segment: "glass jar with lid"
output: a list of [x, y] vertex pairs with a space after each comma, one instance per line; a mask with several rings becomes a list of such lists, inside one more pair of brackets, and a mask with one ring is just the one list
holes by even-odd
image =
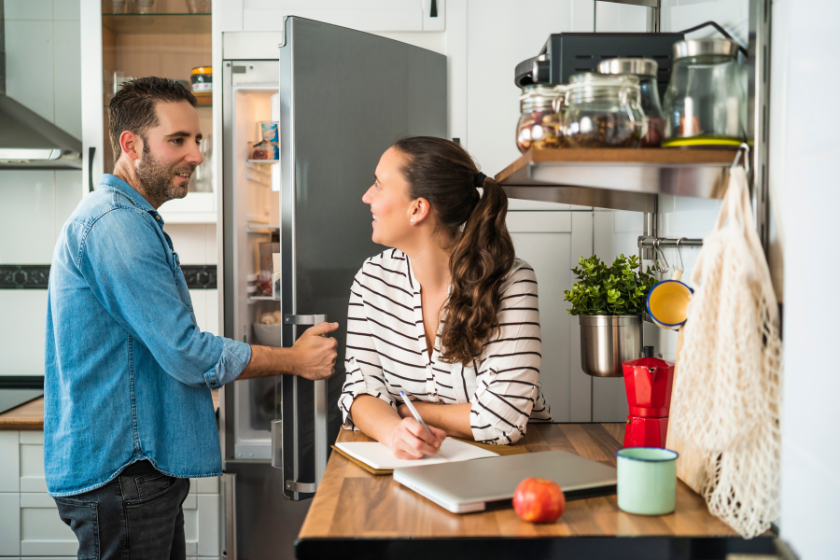
[[592, 73], [584, 73], [572, 76], [565, 98], [564, 125], [563, 130], [566, 143], [571, 147], [584, 148], [613, 147], [639, 147], [642, 138], [648, 132], [640, 102], [639, 80], [634, 76], [610, 76]]
[[523, 87], [520, 99], [520, 117], [518, 122], [516, 140], [519, 151], [523, 153], [532, 147], [539, 148], [557, 148], [563, 145], [562, 120], [556, 109], [556, 102], [564, 94], [564, 86], [544, 85], [535, 84]]
[[709, 39], [678, 41], [673, 48], [674, 60], [671, 77], [664, 101], [664, 109], [666, 116], [664, 147], [678, 147], [739, 146], [746, 138], [746, 92], [745, 75], [738, 62], [738, 45], [730, 39]]
[[632, 75], [639, 78], [640, 103], [647, 125], [647, 133], [642, 137], [641, 147], [656, 147], [661, 145], [664, 126], [664, 115], [660, 101], [657, 83], [658, 64], [655, 60], [643, 58], [617, 58], [604, 60], [598, 64], [598, 72], [607, 75]]

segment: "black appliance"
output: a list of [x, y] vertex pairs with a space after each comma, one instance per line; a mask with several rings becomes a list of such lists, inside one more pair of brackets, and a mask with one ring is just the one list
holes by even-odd
[[515, 84], [520, 87], [532, 84], [567, 84], [571, 75], [587, 72], [597, 72], [597, 66], [601, 60], [616, 58], [649, 58], [658, 62], [658, 73], [657, 80], [660, 98], [664, 96], [670, 77], [672, 65], [672, 48], [675, 42], [684, 40], [684, 33], [559, 33], [550, 35], [545, 45], [537, 56], [517, 64], [515, 72]]

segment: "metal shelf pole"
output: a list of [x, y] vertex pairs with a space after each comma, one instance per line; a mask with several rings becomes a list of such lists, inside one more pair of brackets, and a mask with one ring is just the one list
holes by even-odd
[[753, 173], [752, 183], [753, 187], [753, 203], [755, 214], [757, 232], [769, 261], [770, 229], [770, 216], [768, 184], [770, 66], [771, 7], [770, 0], [750, 0], [749, 11], [749, 63], [751, 67], [749, 72], [748, 109], [748, 138], [752, 141]]

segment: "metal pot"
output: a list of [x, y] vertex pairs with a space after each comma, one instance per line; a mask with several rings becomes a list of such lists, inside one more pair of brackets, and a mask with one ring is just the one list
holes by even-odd
[[642, 347], [642, 317], [638, 315], [611, 316], [605, 315], [579, 315], [581, 331], [581, 352], [582, 368], [585, 373], [598, 377], [623, 377], [622, 363], [639, 357]]

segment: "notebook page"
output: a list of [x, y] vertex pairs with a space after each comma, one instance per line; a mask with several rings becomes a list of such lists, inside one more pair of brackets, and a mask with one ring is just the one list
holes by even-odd
[[344, 452], [378, 470], [385, 470], [460, 461], [497, 456], [497, 454], [470, 444], [448, 438], [443, 441], [440, 453], [431, 457], [425, 456], [420, 459], [414, 460], [400, 459], [395, 457], [392, 450], [379, 442], [340, 442], [335, 445]]

